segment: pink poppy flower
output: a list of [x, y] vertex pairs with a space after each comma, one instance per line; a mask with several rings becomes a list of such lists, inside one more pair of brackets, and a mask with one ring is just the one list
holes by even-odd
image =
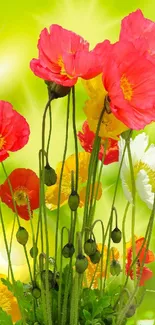
[[[89, 79], [94, 77], [102, 72], [102, 61], [98, 52], [98, 48], [91, 51], [89, 51], [89, 43], [80, 36], [72, 32], [65, 29], [58, 25], [51, 25], [49, 32], [46, 28], [42, 30], [38, 43], [39, 57], [38, 59], [32, 59], [30, 63], [30, 67], [34, 74], [43, 79], [47, 81], [51, 81], [61, 85], [70, 87], [74, 85], [77, 81], [79, 76], [84, 79]], [[109, 41], [104, 41], [102, 47], [103, 51], [106, 51], [110, 46]]]
[[155, 120], [155, 66], [144, 56], [140, 55], [131, 42], [123, 41], [119, 41], [113, 45], [113, 49], [107, 59], [106, 63], [103, 68], [103, 83], [106, 90], [109, 101], [109, 105], [113, 114], [121, 121], [130, 128], [136, 130], [143, 129], [146, 125]]
[[1, 162], [6, 159], [9, 155], [9, 151], [13, 152], [18, 150], [22, 148], [27, 144], [29, 137], [30, 131], [29, 126], [24, 117], [20, 115], [17, 111], [15, 111], [10, 103], [4, 101], [0, 101], [0, 162]]
[[[80, 142], [85, 151], [91, 153], [93, 148], [93, 145], [95, 137], [95, 133], [92, 131], [90, 129], [87, 121], [85, 121], [82, 127], [82, 129], [83, 133], [79, 131], [77, 136], [78, 136]], [[107, 165], [111, 163], [119, 161], [118, 160], [119, 152], [118, 145], [118, 141], [108, 138], [108, 143], [105, 157], [104, 162], [105, 165]], [[102, 161], [104, 152], [104, 148], [103, 141], [104, 141], [102, 138], [102, 144], [101, 144], [98, 158]]]
[[148, 59], [153, 63], [155, 64], [155, 23], [149, 19], [145, 18], [141, 10], [139, 9], [131, 13], [126, 17], [122, 20], [122, 22], [120, 34], [120, 40], [124, 41], [125, 40], [131, 41], [134, 45], [140, 52], [141, 53], [145, 54]]

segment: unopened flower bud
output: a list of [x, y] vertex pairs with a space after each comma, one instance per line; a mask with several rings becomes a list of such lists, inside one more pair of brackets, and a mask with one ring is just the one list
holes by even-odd
[[69, 94], [71, 87], [66, 87], [59, 84], [54, 83], [56, 82], [45, 81], [45, 83], [46, 83], [51, 94], [54, 94], [55, 99], [56, 98], [60, 98], [65, 96]]
[[90, 238], [90, 239], [87, 240], [84, 244], [84, 250], [87, 255], [90, 256], [94, 254], [95, 254], [96, 250], [97, 250], [97, 246], [95, 241], [94, 240]]
[[121, 267], [119, 262], [115, 260], [114, 259], [111, 263], [110, 267], [110, 271], [111, 275], [115, 276], [116, 274], [118, 276], [119, 275], [121, 271]]
[[91, 255], [90, 258], [91, 262], [94, 264], [96, 264], [100, 262], [101, 255], [99, 251], [97, 249], [95, 253], [96, 254]]
[[38, 253], [38, 249], [36, 245], [30, 249], [30, 254], [32, 258], [37, 257]]
[[[47, 271], [48, 275], [48, 280], [50, 283], [53, 279], [53, 272], [50, 270]], [[46, 282], [46, 270], [43, 270], [41, 273], [41, 278], [44, 283]]]
[[16, 236], [18, 243], [19, 243], [24, 246], [25, 246], [28, 240], [29, 235], [28, 234], [27, 230], [23, 227], [19, 227], [18, 232], [17, 230]]
[[72, 211], [76, 211], [79, 205], [80, 199], [80, 198], [76, 191], [72, 191], [71, 195], [69, 197], [68, 202], [69, 206]]
[[32, 293], [33, 297], [37, 299], [40, 298], [41, 294], [41, 290], [37, 287], [35, 287], [32, 289]]
[[88, 261], [86, 257], [84, 255], [80, 254], [79, 254], [76, 259], [75, 268], [76, 266], [76, 271], [81, 274], [82, 272], [83, 274], [85, 270], [86, 270], [88, 266]]
[[120, 232], [119, 228], [116, 227], [111, 233], [111, 239], [112, 239], [114, 243], [119, 243], [121, 241], [122, 235], [121, 230]]
[[62, 250], [62, 255], [66, 258], [71, 258], [73, 255], [75, 251], [75, 249], [72, 243], [69, 243], [65, 245]]
[[47, 164], [44, 169], [44, 181], [45, 185], [50, 186], [54, 185], [56, 183], [57, 179], [57, 175], [54, 169], [48, 164]]
[[132, 317], [135, 313], [136, 311], [136, 307], [133, 303], [132, 305], [130, 305], [129, 309], [127, 310], [129, 311], [127, 311], [125, 316], [128, 318]]

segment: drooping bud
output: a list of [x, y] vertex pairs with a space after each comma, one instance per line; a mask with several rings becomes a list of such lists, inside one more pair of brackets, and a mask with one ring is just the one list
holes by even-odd
[[80, 254], [79, 254], [76, 259], [75, 268], [76, 266], [76, 271], [81, 274], [84, 273], [85, 269], [86, 270], [88, 266], [88, 261], [86, 257], [84, 255]]
[[114, 243], [119, 243], [121, 241], [122, 235], [122, 234], [118, 227], [116, 227], [111, 233], [111, 239], [112, 239]]
[[55, 99], [56, 98], [60, 98], [65, 96], [69, 94], [71, 87], [66, 87], [59, 84], [54, 83], [56, 82], [45, 81], [45, 83], [46, 83], [51, 94], [54, 94]]
[[96, 254], [91, 255], [90, 258], [91, 262], [94, 264], [96, 264], [100, 262], [101, 255], [99, 251], [97, 249], [95, 253]]
[[110, 271], [111, 275], [116, 276], [114, 275], [118, 276], [120, 274], [121, 270], [121, 266], [119, 262], [115, 260], [112, 260], [110, 267]]
[[72, 211], [76, 211], [79, 205], [80, 199], [80, 198], [76, 191], [72, 191], [71, 195], [69, 197], [68, 202], [69, 206]]
[[38, 249], [36, 245], [30, 249], [30, 254], [32, 258], [33, 258], [37, 257], [38, 253]]
[[71, 243], [69, 243], [65, 245], [62, 250], [62, 255], [66, 258], [71, 258], [73, 255], [75, 251], [74, 245]]
[[40, 298], [41, 294], [41, 290], [37, 287], [35, 287], [32, 289], [32, 293], [33, 297], [37, 299]]
[[56, 183], [57, 179], [57, 175], [54, 169], [48, 164], [47, 163], [44, 169], [44, 181], [45, 185], [50, 186], [54, 185]]
[[134, 304], [130, 305], [130, 306], [127, 312], [126, 313], [126, 317], [129, 318], [133, 316], [135, 314], [136, 310], [136, 306]]
[[94, 240], [90, 238], [90, 239], [87, 240], [84, 244], [84, 250], [87, 255], [90, 256], [94, 254], [95, 254], [96, 250], [97, 250], [97, 246], [95, 240]]
[[16, 236], [18, 243], [19, 243], [24, 246], [25, 246], [28, 240], [29, 235], [28, 234], [27, 230], [23, 227], [19, 227], [18, 232], [17, 230]]

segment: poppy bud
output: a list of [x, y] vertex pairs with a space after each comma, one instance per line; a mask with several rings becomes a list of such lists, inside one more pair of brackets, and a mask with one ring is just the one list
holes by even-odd
[[111, 233], [111, 239], [112, 239], [114, 243], [119, 243], [121, 241], [122, 235], [122, 234], [118, 227], [116, 227]]
[[68, 94], [69, 94], [71, 87], [66, 87], [59, 84], [57, 84], [54, 82], [45, 81], [46, 85], [47, 83], [48, 88], [52, 95], [53, 93], [55, 98], [60, 98], [66, 96]]
[[56, 183], [57, 179], [57, 175], [54, 169], [48, 164], [47, 164], [44, 169], [44, 181], [45, 185], [50, 186], [54, 185]]
[[68, 202], [69, 206], [72, 211], [76, 211], [79, 205], [80, 198], [76, 191], [72, 191], [71, 195], [69, 197]]
[[71, 258], [73, 255], [75, 251], [75, 249], [73, 245], [74, 244], [69, 243], [65, 245], [62, 250], [62, 255], [66, 258]]
[[19, 227], [18, 232], [17, 230], [16, 236], [18, 243], [19, 243], [24, 246], [25, 246], [28, 240], [29, 235], [28, 234], [27, 230], [23, 227]]
[[41, 290], [37, 287], [35, 287], [32, 289], [32, 293], [33, 297], [37, 299], [40, 298], [41, 294]]
[[[46, 274], [46, 270], [43, 270], [41, 273], [41, 278], [44, 283], [46, 282]], [[53, 280], [53, 272], [50, 270], [47, 271], [48, 273], [48, 280], [49, 282]]]
[[94, 264], [96, 264], [100, 262], [101, 255], [99, 251], [97, 249], [95, 253], [96, 254], [91, 255], [90, 258], [91, 262]]
[[82, 273], [87, 269], [88, 265], [88, 261], [86, 257], [84, 255], [80, 254], [79, 254], [76, 259], [75, 268], [76, 266], [76, 271], [81, 274]]
[[119, 262], [115, 260], [114, 259], [111, 263], [110, 267], [110, 271], [111, 275], [115, 276], [116, 274], [118, 276], [119, 275], [121, 271], [121, 267]]
[[36, 245], [30, 249], [30, 254], [32, 258], [37, 257], [38, 253], [38, 249]]
[[121, 137], [125, 140], [128, 140], [129, 139], [131, 134], [131, 130], [129, 129], [121, 133]]
[[94, 254], [95, 254], [97, 247], [95, 240], [94, 240], [90, 238], [90, 239], [87, 240], [84, 244], [84, 250], [87, 255], [90, 256]]
[[128, 318], [132, 317], [135, 313], [136, 311], [136, 306], [132, 304], [133, 305], [130, 305], [129, 309], [127, 310], [129, 311], [127, 311], [125, 316]]

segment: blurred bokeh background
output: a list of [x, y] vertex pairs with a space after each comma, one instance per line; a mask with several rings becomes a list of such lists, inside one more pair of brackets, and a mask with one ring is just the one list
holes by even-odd
[[[32, 58], [37, 56], [37, 43], [40, 32], [43, 28], [55, 23], [72, 30], [81, 35], [90, 42], [92, 48], [97, 43], [105, 39], [109, 39], [113, 42], [117, 41], [120, 28], [120, 23], [122, 18], [138, 8], [142, 10], [145, 16], [155, 21], [155, 4], [153, 0], [147, 2], [135, 0], [126, 1], [116, 0], [91, 0], [87, 1], [75, 0], [34, 0], [18, 1], [7, 0], [1, 1], [0, 12], [0, 99], [11, 102], [16, 110], [25, 116], [31, 128], [31, 136], [28, 145], [17, 153], [11, 154], [10, 158], [5, 161], [5, 166], [7, 170], [8, 174], [14, 169], [20, 167], [31, 168], [38, 174], [38, 152], [40, 148], [41, 140], [40, 128], [43, 111], [47, 98], [47, 91], [44, 82], [38, 78], [34, 76], [29, 67], [29, 63]], [[54, 168], [62, 158], [65, 128], [66, 97], [52, 104], [53, 108], [53, 127], [52, 144], [50, 150], [51, 163]], [[105, 167], [104, 166], [102, 179], [103, 185], [103, 195], [97, 206], [96, 216], [102, 218], [106, 224], [109, 214], [114, 187], [119, 164], [115, 163]], [[138, 318], [155, 318], [155, 312], [154, 302], [155, 294], [155, 275], [151, 280], [147, 282], [147, 292], [144, 300], [138, 313]], [[28, 273], [22, 248], [14, 238], [13, 242], [12, 259], [16, 276], [22, 280], [26, 280]], [[143, 202], [138, 201], [136, 213], [136, 235], [143, 236], [145, 232], [146, 226], [150, 212]], [[83, 106], [87, 96], [80, 82], [76, 86], [77, 96], [77, 129], [80, 130], [85, 117], [83, 110]], [[55, 212], [48, 212], [49, 231], [50, 243], [50, 254], [53, 255], [54, 251]], [[7, 260], [4, 246], [2, 232], [0, 238], [0, 273], [7, 273]], [[120, 182], [116, 204], [121, 224], [122, 216], [126, 202], [122, 190]], [[13, 214], [7, 207], [3, 205], [3, 210], [8, 239], [10, 237], [13, 220]], [[153, 123], [144, 130], [150, 135], [150, 143], [155, 143], [155, 124]], [[68, 209], [64, 206], [61, 210], [61, 218], [60, 225], [63, 226], [67, 219], [69, 224]], [[67, 155], [68, 156], [74, 152], [74, 142], [71, 128], [70, 127], [69, 145]], [[155, 251], [155, 231], [152, 236], [151, 249]], [[22, 221], [22, 225], [30, 230], [29, 222]], [[0, 168], [0, 183], [4, 181], [5, 178]], [[100, 228], [97, 228], [98, 238], [99, 242], [101, 239]], [[155, 272], [155, 263], [149, 266]], [[126, 229], [130, 226], [130, 213]], [[35, 212], [33, 221], [34, 225], [37, 217]], [[130, 240], [130, 233], [127, 233], [127, 240]], [[32, 247], [31, 237], [28, 248]], [[80, 213], [79, 214], [79, 224], [80, 222]]]

